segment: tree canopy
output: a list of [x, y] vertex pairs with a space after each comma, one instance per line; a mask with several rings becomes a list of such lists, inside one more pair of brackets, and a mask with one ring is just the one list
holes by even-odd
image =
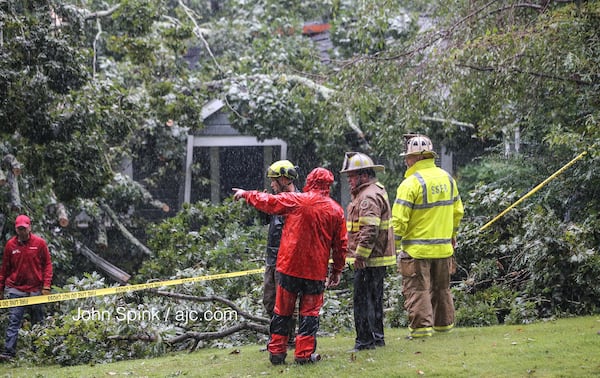
[[[458, 320], [461, 325], [501, 322], [524, 322], [545, 316], [598, 311], [600, 260], [598, 228], [600, 113], [600, 1], [435, 1], [343, 0], [311, 1], [179, 0], [71, 1], [7, 0], [0, 3], [0, 147], [7, 184], [0, 189], [4, 196], [2, 232], [5, 239], [12, 234], [12, 221], [19, 211], [33, 215], [35, 230], [52, 242], [57, 290], [96, 287], [99, 278], [77, 250], [78, 245], [104, 245], [103, 255], [133, 273], [133, 282], [248, 268], [248, 262], [260, 263], [262, 237], [259, 214], [243, 211], [227, 201], [223, 205], [188, 204], [155, 223], [144, 217], [141, 207], [164, 205], [149, 192], [166, 185], [182, 186], [186, 134], [203, 129], [201, 106], [212, 98], [225, 101], [233, 127], [260, 139], [281, 138], [290, 144], [290, 156], [307, 171], [317, 165], [338, 173], [345, 151], [360, 150], [387, 166], [381, 179], [392, 197], [406, 170], [401, 157], [404, 133], [427, 133], [437, 148], [453, 155], [453, 167], [466, 207], [457, 253], [460, 269], [453, 287], [457, 300]], [[255, 288], [259, 281], [250, 279], [244, 284], [206, 285], [185, 294], [246, 298], [235, 303], [241, 308], [261, 313]], [[583, 151], [588, 154], [529, 199], [483, 231], [480, 227]], [[311, 23], [328, 24], [332, 47], [326, 62], [302, 27]], [[93, 219], [94, 231], [63, 225], [57, 215], [61, 208], [71, 220], [83, 210]], [[389, 283], [392, 325], [404, 325], [399, 291]], [[124, 305], [164, 306], [168, 299], [152, 296], [122, 298]], [[206, 325], [168, 325], [155, 334], [197, 331]], [[123, 162], [136, 160], [139, 181], [121, 175]], [[72, 324], [57, 324], [51, 336], [58, 345]], [[68, 359], [70, 351], [62, 350], [59, 363], [89, 362], [83, 357]], [[331, 312], [344, 307], [344, 293], [329, 302]], [[96, 242], [106, 226], [112, 234], [109, 246]], [[333, 328], [346, 326], [348, 318], [341, 314]], [[71, 312], [75, 308], [65, 303], [55, 311]], [[101, 299], [98, 306], [115, 306]], [[117, 347], [121, 359], [128, 354]], [[151, 353], [162, 353], [164, 344]], [[140, 329], [127, 329], [138, 336]]]

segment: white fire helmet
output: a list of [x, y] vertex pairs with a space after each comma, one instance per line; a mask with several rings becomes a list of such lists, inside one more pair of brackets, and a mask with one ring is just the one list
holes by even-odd
[[422, 155], [428, 158], [434, 158], [438, 156], [436, 152], [433, 149], [433, 145], [431, 141], [427, 136], [421, 135], [417, 135], [409, 139], [406, 143], [406, 151], [401, 154], [401, 156], [418, 156]]

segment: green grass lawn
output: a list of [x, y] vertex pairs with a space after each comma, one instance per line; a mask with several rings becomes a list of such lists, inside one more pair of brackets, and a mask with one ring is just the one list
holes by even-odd
[[68, 367], [52, 366], [30, 366], [14, 362], [0, 365], [0, 377], [217, 377], [251, 377], [274, 376], [305, 377], [412, 377], [416, 376], [435, 377], [600, 377], [600, 315], [541, 322], [529, 325], [484, 327], [480, 328], [458, 328], [449, 334], [437, 334], [425, 340], [405, 340], [406, 329], [386, 329], [386, 347], [357, 353], [347, 352], [353, 347], [354, 337], [352, 333], [339, 334], [333, 337], [319, 337], [317, 351], [324, 357], [319, 363], [308, 365], [293, 365], [293, 352], [288, 353], [288, 364], [280, 366], [272, 366], [268, 360], [268, 353], [259, 351], [262, 345], [252, 345], [229, 349], [202, 349], [192, 353], [180, 352], [159, 358], [126, 361], [115, 363]]

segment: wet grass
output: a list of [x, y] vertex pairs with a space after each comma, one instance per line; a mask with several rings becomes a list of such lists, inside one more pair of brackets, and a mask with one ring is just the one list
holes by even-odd
[[313, 365], [296, 365], [290, 362], [294, 360], [291, 352], [288, 356], [288, 364], [280, 366], [272, 366], [268, 360], [268, 353], [260, 351], [261, 345], [252, 345], [229, 349], [205, 349], [190, 353], [183, 352], [152, 359], [126, 361], [115, 363], [68, 367], [50, 366], [40, 367], [14, 363], [0, 365], [0, 376], [6, 377], [232, 377], [286, 376], [291, 377], [412, 377], [416, 376], [433, 377], [599, 377], [600, 372], [600, 316], [593, 316], [546, 321], [528, 325], [475, 328], [458, 328], [450, 334], [437, 334], [425, 340], [406, 340], [404, 329], [386, 329], [386, 347], [357, 353], [347, 352], [353, 345], [353, 333], [338, 334], [334, 337], [320, 337], [318, 341], [318, 351], [324, 359]]

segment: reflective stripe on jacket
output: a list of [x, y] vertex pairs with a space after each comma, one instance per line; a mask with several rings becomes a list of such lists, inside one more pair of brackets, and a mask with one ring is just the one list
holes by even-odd
[[405, 180], [398, 186], [396, 198], [392, 210], [392, 221], [397, 252], [404, 251], [414, 258], [439, 258], [450, 257], [453, 253], [452, 240], [456, 235], [464, 211], [456, 183], [449, 173], [435, 166], [434, 159], [425, 159], [417, 162], [405, 172]]
[[359, 255], [366, 259], [367, 266], [372, 267], [387, 266], [396, 264], [393, 229], [391, 223], [391, 208], [386, 190], [383, 185], [375, 180], [361, 185], [352, 192], [352, 199], [347, 208], [347, 219], [346, 226], [348, 233], [348, 251], [352, 253], [352, 257]]

